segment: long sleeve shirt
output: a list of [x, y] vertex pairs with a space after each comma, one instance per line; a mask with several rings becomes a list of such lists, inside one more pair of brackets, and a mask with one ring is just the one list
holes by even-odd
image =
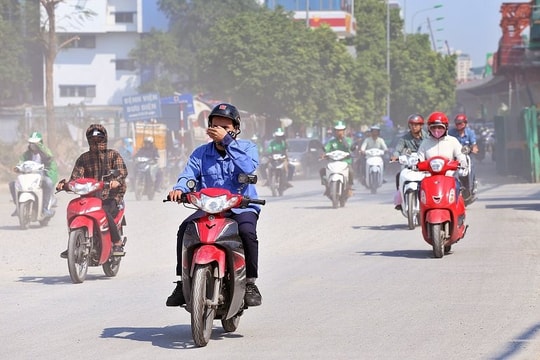
[[379, 137], [378, 136], [375, 140], [371, 137], [367, 137], [363, 142], [361, 146], [361, 151], [364, 151], [369, 149], [376, 148], [386, 151], [388, 150], [387, 146], [383, 138]]
[[[221, 188], [256, 199], [258, 195], [254, 184], [242, 184], [238, 182], [238, 175], [243, 174], [253, 174], [259, 165], [258, 149], [256, 144], [248, 140], [241, 140], [233, 139], [230, 135], [226, 135], [222, 142], [225, 149], [225, 153], [220, 153], [213, 142], [202, 145], [196, 148], [190, 156], [185, 168], [179, 176], [177, 182], [173, 187], [174, 190], [180, 190], [183, 192], [188, 192], [187, 181], [193, 179], [197, 181], [197, 191], [206, 188], [216, 187]], [[238, 213], [250, 211], [260, 212], [260, 207], [251, 203], [247, 209], [232, 209], [233, 212]]]
[[409, 130], [408, 132], [399, 139], [395, 147], [394, 151], [393, 156], [398, 157], [403, 154], [404, 150], [409, 150], [412, 152], [417, 152], [419, 146], [423, 140], [428, 137], [428, 134], [423, 129], [419, 138], [414, 137]]
[[423, 140], [418, 149], [417, 153], [420, 160], [425, 160], [435, 156], [442, 156], [452, 160], [455, 159], [459, 161], [462, 166], [467, 166], [466, 156], [461, 151], [462, 146], [456, 138], [451, 136], [444, 136], [439, 139], [437, 139], [431, 136], [429, 136]]

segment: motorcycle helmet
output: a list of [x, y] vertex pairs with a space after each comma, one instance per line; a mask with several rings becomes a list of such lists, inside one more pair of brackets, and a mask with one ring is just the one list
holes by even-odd
[[237, 108], [233, 105], [226, 103], [220, 103], [214, 107], [208, 116], [208, 126], [210, 127], [212, 123], [212, 118], [215, 116], [219, 116], [231, 119], [233, 121], [233, 125], [235, 129], [239, 130], [241, 121], [240, 114]]
[[39, 132], [33, 132], [30, 136], [28, 140], [29, 143], [34, 144], [43, 143], [43, 141], [42, 134]]
[[381, 132], [380, 131], [380, 126], [376, 125], [374, 125], [370, 127], [370, 132], [377, 131]]
[[90, 144], [91, 139], [93, 139], [97, 138], [98, 142], [107, 142], [107, 131], [103, 125], [99, 124], [91, 124], [86, 131], [86, 136], [87, 140]]
[[424, 123], [424, 118], [419, 114], [413, 114], [408, 117], [408, 124], [419, 124], [423, 125]]
[[151, 136], [146, 137], [144, 138], [144, 142], [145, 146], [147, 144], [153, 144], [154, 142], [154, 138]]
[[281, 137], [285, 136], [285, 133], [282, 128], [277, 128], [273, 135], [276, 137]]
[[335, 123], [334, 128], [336, 130], [345, 130], [346, 128], [345, 122], [342, 120], [340, 120]]
[[[441, 112], [434, 112], [428, 117], [428, 121], [427, 121], [430, 134], [435, 138], [439, 138], [446, 135], [447, 134], [449, 122], [447, 117], [445, 113]], [[432, 129], [436, 127], [440, 127], [441, 126], [445, 127], [444, 128], [444, 132], [441, 134], [437, 134], [437, 135], [433, 133]]]
[[458, 113], [454, 119], [454, 123], [456, 127], [456, 128], [461, 129], [465, 127], [467, 125], [468, 121], [467, 117], [465, 114], [461, 113], [459, 115]]

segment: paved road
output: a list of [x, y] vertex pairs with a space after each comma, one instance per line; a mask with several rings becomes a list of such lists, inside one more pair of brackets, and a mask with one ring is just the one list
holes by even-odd
[[66, 247], [65, 207], [71, 195], [60, 193], [58, 212], [47, 227], [19, 231], [17, 219], [9, 216], [13, 209], [4, 186], [0, 193], [0, 331], [3, 359], [93, 359], [101, 357], [112, 359], [350, 359], [540, 359], [540, 249], [539, 235], [540, 185], [516, 183], [515, 179], [494, 176], [493, 163], [479, 166], [480, 199], [468, 209], [469, 230], [465, 239], [453, 247], [453, 252], [441, 259], [433, 259], [430, 247], [422, 240], [420, 230], [407, 230], [406, 219], [392, 207], [394, 172], [387, 172], [388, 183], [374, 196], [360, 187], [344, 209], [331, 209], [329, 201], [322, 196], [322, 186], [315, 180], [297, 180], [282, 198], [272, 198], [267, 188], [260, 189], [261, 197], [268, 200], [259, 224], [261, 276], [258, 283], [264, 298], [262, 307], [249, 309], [242, 318], [237, 332], [225, 335], [217, 321], [209, 346], [195, 349], [191, 336], [189, 314], [183, 310], [164, 307], [164, 301], [174, 286], [175, 236], [178, 223], [191, 212], [175, 204], [164, 204], [159, 200], [136, 202], [130, 192], [127, 198], [128, 238], [127, 255], [116, 278], [106, 278], [100, 268], [91, 268], [87, 280], [78, 286], [71, 283], [65, 261], [57, 255]]

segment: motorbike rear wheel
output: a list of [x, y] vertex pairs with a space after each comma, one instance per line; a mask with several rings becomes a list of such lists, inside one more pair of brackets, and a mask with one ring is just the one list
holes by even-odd
[[210, 306], [209, 303], [213, 297], [214, 285], [215, 280], [212, 271], [212, 266], [207, 264], [205, 265], [197, 265], [195, 268], [193, 279], [191, 299], [192, 304], [191, 319], [191, 324], [192, 334], [195, 344], [200, 347], [206, 346], [211, 336], [213, 325], [213, 321], [215, 317], [215, 309]]
[[18, 212], [20, 228], [21, 230], [25, 230], [29, 228], [29, 226], [31, 218], [31, 211], [32, 203], [28, 201], [18, 205], [20, 206], [19, 207]]
[[102, 267], [104, 272], [107, 277], [114, 277], [118, 274], [121, 260], [121, 257], [115, 256], [113, 256], [106, 261], [108, 262], [103, 263]]
[[225, 332], [235, 332], [239, 324], [241, 313], [237, 314], [231, 318], [227, 319], [222, 319], [221, 322], [223, 328]]
[[86, 277], [90, 259], [89, 258], [89, 253], [88, 244], [86, 238], [86, 234], [84, 229], [75, 229], [69, 233], [67, 261], [69, 272], [72, 282], [76, 284], [84, 281]]
[[406, 201], [405, 206], [407, 206], [407, 210], [408, 228], [411, 230], [415, 229], [416, 223], [415, 225], [416, 216], [414, 212], [415, 202], [416, 204], [416, 198], [415, 193], [411, 191], [406, 194]]
[[444, 244], [445, 236], [444, 232], [442, 228], [442, 224], [438, 223], [439, 224], [429, 224], [430, 231], [432, 242], [433, 254], [435, 258], [442, 258], [445, 252], [445, 248]]

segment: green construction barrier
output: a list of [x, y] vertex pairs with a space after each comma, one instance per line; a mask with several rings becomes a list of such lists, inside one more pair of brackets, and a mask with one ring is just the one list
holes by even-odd
[[529, 162], [529, 174], [527, 174], [531, 182], [537, 183], [540, 182], [540, 155], [538, 147], [538, 114], [535, 106], [523, 109], [523, 117], [525, 129], [525, 137], [527, 145]]

